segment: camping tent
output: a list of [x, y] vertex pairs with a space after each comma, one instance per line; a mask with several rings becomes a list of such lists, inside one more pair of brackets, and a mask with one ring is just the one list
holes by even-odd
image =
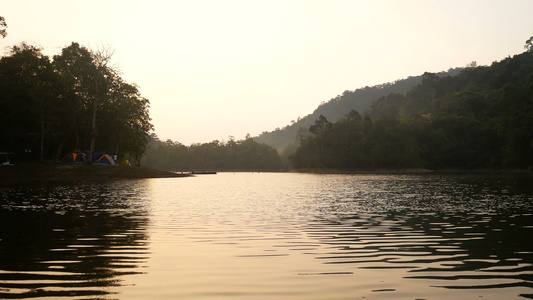
[[115, 165], [115, 161], [109, 155], [105, 154], [104, 154], [95, 162], [96, 164], [109, 165]]
[[86, 160], [86, 155], [82, 153], [77, 153], [71, 152], [73, 153], [69, 153], [61, 160], [64, 162], [85, 162]]
[[97, 162], [101, 157], [105, 155], [104, 153], [94, 152], [93, 155], [93, 162]]

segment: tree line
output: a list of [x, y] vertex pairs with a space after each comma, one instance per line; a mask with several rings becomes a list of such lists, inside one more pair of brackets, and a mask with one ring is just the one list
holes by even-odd
[[404, 94], [392, 93], [378, 99], [364, 115], [352, 110], [337, 122], [331, 123], [322, 114], [307, 130], [300, 133], [300, 142], [296, 152], [290, 156], [294, 168], [334, 168], [357, 169], [396, 168], [461, 169], [531, 169], [533, 164], [533, 54], [530, 38], [526, 44], [526, 52], [494, 63], [490, 66], [478, 66], [474, 62], [457, 75], [440, 77], [432, 73], [425, 73], [420, 83]]
[[276, 171], [280, 169], [281, 165], [280, 157], [277, 151], [271, 147], [264, 144], [260, 144], [256, 142], [248, 135], [245, 140], [235, 140], [231, 138], [226, 142], [221, 142], [217, 140], [207, 143], [198, 143], [187, 146], [171, 140], [161, 141], [153, 134], [152, 139], [146, 152], [146, 156], [142, 158], [142, 165], [161, 170], [188, 172], [186, 171]]
[[108, 50], [93, 51], [74, 42], [62, 49], [60, 54], [51, 57], [44, 55], [41, 48], [24, 43], [11, 47], [8, 53], [0, 59], [0, 151], [12, 152], [17, 160], [57, 160], [67, 153], [78, 149], [83, 151], [112, 153], [138, 162], [145, 150], [153, 127], [149, 115], [149, 100], [141, 96], [139, 89], [136, 85], [125, 82], [122, 78], [120, 71], [111, 64], [112, 51]]
[[[295, 141], [295, 137], [299, 136], [301, 128], [308, 129], [320, 115], [325, 117], [331, 122], [336, 122], [344, 117], [346, 113], [353, 109], [362, 114], [370, 108], [373, 102], [380, 98], [388, 95], [392, 93], [404, 94], [412, 88], [420, 83], [423, 75], [419, 75], [397, 80], [396, 81], [372, 86], [368, 86], [354, 90], [346, 90], [341, 94], [327, 101], [323, 101], [312, 113], [291, 121], [290, 124], [282, 128], [276, 128], [274, 131], [262, 133], [253, 139], [260, 143], [265, 143], [275, 148], [280, 151], [282, 156], [293, 152], [299, 141]], [[436, 73], [439, 76], [457, 75], [463, 68], [452, 68], [447, 71]]]

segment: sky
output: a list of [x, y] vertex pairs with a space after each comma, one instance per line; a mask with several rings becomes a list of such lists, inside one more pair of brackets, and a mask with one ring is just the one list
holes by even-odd
[[230, 136], [238, 140], [288, 125], [291, 121], [311, 113], [322, 103], [346, 91], [393, 81], [427, 72], [437, 72], [463, 66], [475, 61], [480, 65], [486, 65], [523, 52], [526, 40], [533, 35], [533, 1], [525, 0], [319, 0], [186, 0], [115, 1], [103, 0], [82, 1], [68, 0], [0, 0], [0, 15], [7, 21], [7, 37], [0, 40], [0, 50], [4, 51], [24, 41], [42, 47], [47, 55], [59, 54], [62, 48], [76, 42], [93, 50], [106, 48], [114, 51], [112, 62], [122, 71], [125, 81], [139, 85], [142, 96], [150, 100], [150, 114], [156, 133], [161, 140], [169, 139], [186, 145], [215, 141], [227, 141]]

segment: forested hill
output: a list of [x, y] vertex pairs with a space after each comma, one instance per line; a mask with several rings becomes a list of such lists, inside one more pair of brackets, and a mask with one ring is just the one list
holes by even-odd
[[440, 77], [431, 73], [425, 73], [420, 83], [404, 94], [390, 94], [373, 103], [368, 113], [363, 116], [356, 111], [347, 112], [345, 117], [332, 123], [324, 116], [320, 116], [309, 128], [310, 133], [302, 137], [297, 150], [291, 157], [295, 168], [344, 168], [351, 169], [372, 168], [408, 168], [421, 167], [432, 169], [533, 169], [533, 48], [528, 46], [528, 51], [494, 63], [490, 66], [470, 66], [455, 76]]
[[[259, 143], [263, 143], [275, 148], [279, 151], [283, 151], [286, 147], [292, 143], [297, 142], [301, 133], [306, 131], [321, 115], [325, 117], [331, 122], [335, 122], [344, 117], [350, 110], [355, 110], [362, 114], [368, 110], [372, 104], [380, 98], [388, 95], [392, 93], [404, 94], [412, 88], [420, 83], [422, 79], [421, 75], [398, 80], [392, 83], [387, 83], [369, 87], [360, 88], [353, 91], [345, 90], [343, 94], [324, 102], [312, 113], [304, 117], [281, 129], [277, 129], [270, 132], [264, 132], [253, 139]], [[460, 67], [436, 74], [441, 77], [458, 75], [462, 69]]]

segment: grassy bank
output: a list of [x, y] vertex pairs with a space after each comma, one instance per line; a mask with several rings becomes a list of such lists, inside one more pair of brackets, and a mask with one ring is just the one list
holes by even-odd
[[158, 178], [184, 177], [189, 175], [156, 170], [143, 167], [129, 167], [117, 165], [113, 166], [70, 163], [20, 163], [14, 166], [0, 166], [0, 182], [33, 181], [60, 180], [73, 179], [73, 180], [82, 179], [125, 179]]

